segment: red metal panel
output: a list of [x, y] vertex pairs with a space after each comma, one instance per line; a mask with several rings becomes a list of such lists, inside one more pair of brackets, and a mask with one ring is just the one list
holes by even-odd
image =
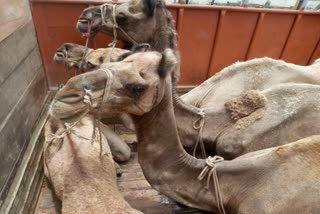
[[319, 39], [318, 43], [313, 52], [313, 54], [310, 59], [308, 64], [312, 64], [316, 59], [320, 59], [320, 36]]
[[[251, 8], [208, 6], [199, 6], [175, 4], [167, 5], [175, 20], [178, 33], [178, 40], [182, 58], [180, 85], [197, 85], [207, 78], [208, 74], [212, 75], [226, 66], [238, 60], [243, 60], [250, 58], [265, 56], [276, 58], [280, 56], [284, 59], [299, 64], [312, 63], [314, 59], [320, 57], [319, 39], [320, 35], [320, 12], [313, 12], [290, 10], [277, 10]], [[82, 10], [89, 5], [103, 4], [106, 1], [66, 0], [31, 0], [32, 11], [38, 37], [39, 44], [49, 84], [51, 87], [65, 81], [64, 69], [62, 65], [54, 65], [52, 58], [55, 51], [63, 42], [71, 42], [85, 44], [85, 40], [75, 28], [76, 22]], [[89, 46], [95, 48], [104, 47], [112, 41], [111, 37], [99, 33], [94, 40], [90, 41]], [[117, 46], [124, 47], [124, 42]]]
[[247, 59], [251, 59], [259, 57], [263, 57], [267, 56], [276, 59], [280, 57], [282, 49], [284, 46], [292, 25], [294, 21], [295, 15], [291, 14], [288, 15], [284, 14], [280, 14], [266, 13], [263, 17], [263, 19], [257, 27], [256, 34], [255, 38], [252, 41], [251, 48], [248, 54]]
[[185, 10], [183, 17], [183, 22], [181, 30], [179, 33], [179, 48], [181, 52], [181, 71], [182, 71], [179, 83], [182, 85], [196, 85], [202, 83], [206, 78], [207, 73], [209, 66], [210, 58], [218, 20], [218, 11], [202, 10], [203, 11], [195, 10]]
[[298, 17], [295, 28], [293, 29], [287, 45], [283, 53], [282, 58], [286, 61], [302, 65], [308, 64], [310, 58], [313, 53], [314, 48], [317, 44], [320, 36], [320, 16], [303, 15], [303, 16]]
[[173, 8], [169, 8], [169, 12], [170, 11], [173, 18], [175, 22], [175, 25], [177, 25], [178, 10]]
[[83, 10], [87, 7], [87, 5], [81, 4], [77, 5], [65, 4], [48, 4], [44, 6], [45, 13], [45, 17], [43, 17], [46, 21], [47, 27], [64, 26], [69, 26], [73, 28], [75, 28], [78, 19]]
[[225, 67], [239, 60], [244, 60], [249, 46], [252, 35], [253, 34], [258, 17], [258, 13], [248, 13], [233, 11], [228, 11], [225, 15], [221, 24], [221, 27], [218, 33], [219, 35], [216, 42], [214, 51], [213, 56], [213, 65], [209, 72], [210, 77]]

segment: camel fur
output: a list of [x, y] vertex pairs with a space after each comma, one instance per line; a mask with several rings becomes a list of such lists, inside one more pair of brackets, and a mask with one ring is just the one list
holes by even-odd
[[[255, 105], [254, 100], [250, 100], [239, 109], [230, 105], [231, 99], [242, 95], [251, 90], [263, 90], [281, 83], [301, 83], [320, 84], [320, 78], [319, 63], [308, 66], [300, 66], [268, 58], [261, 58], [233, 64], [212, 77], [180, 98], [178, 97], [173, 87], [173, 94], [176, 104], [174, 107], [178, 130], [183, 146], [187, 148], [193, 148], [200, 134], [201, 134], [205, 147], [215, 154], [217, 138], [227, 127], [233, 124], [239, 119], [246, 116], [254, 110], [263, 107], [259, 105], [251, 110], [252, 105]], [[174, 26], [174, 21], [169, 11], [165, 7], [164, 1], [160, 0], [133, 0], [116, 6], [115, 12], [117, 24], [128, 34], [139, 43], [150, 43], [152, 50], [162, 51], [167, 48], [174, 49], [174, 54], [178, 57], [176, 32]], [[112, 5], [107, 5], [104, 16], [105, 25], [102, 21], [100, 6], [90, 7], [83, 11], [78, 20], [77, 27], [80, 32], [87, 33], [88, 25], [88, 20], [93, 21], [92, 36], [99, 32], [105, 33], [109, 35], [113, 35], [113, 27], [114, 23], [112, 15]], [[201, 133], [199, 133], [199, 129], [194, 129], [193, 125], [202, 115], [203, 110], [205, 114], [205, 124]], [[179, 63], [177, 63], [176, 69], [173, 73], [175, 83], [179, 76]], [[125, 40], [126, 38], [118, 29], [118, 37]], [[219, 111], [222, 116], [216, 116]]]
[[142, 213], [130, 207], [117, 188], [116, 169], [116, 164], [113, 160], [106, 138], [102, 135], [102, 154], [100, 157], [100, 147], [98, 130], [96, 130], [97, 135], [93, 142], [91, 140], [94, 128], [94, 120], [92, 116], [86, 116], [80, 120], [78, 124], [62, 138], [54, 138], [54, 135], [60, 135], [65, 129], [64, 124], [57, 120], [50, 118], [46, 124], [45, 128], [46, 144], [44, 151], [44, 163], [45, 175], [52, 185], [55, 193], [62, 202], [62, 213], [72, 214], [85, 213]]
[[[218, 201], [216, 197], [216, 187], [209, 179], [210, 189], [206, 189], [207, 183], [206, 179], [198, 181], [197, 177], [206, 166], [205, 159], [197, 159], [186, 153], [181, 144], [178, 134], [174, 112], [175, 101], [172, 95], [172, 82], [170, 74], [175, 68], [176, 59], [171, 50], [167, 50], [162, 54], [151, 52], [134, 54], [120, 62], [109, 63], [107, 67], [72, 78], [57, 95], [51, 111], [53, 116], [62, 119], [77, 117], [74, 111], [82, 112], [89, 108], [81, 102], [68, 104], [68, 97], [81, 92], [84, 86], [94, 89], [92, 96], [92, 108], [96, 109], [100, 107], [106, 112], [111, 111], [123, 111], [131, 114], [136, 124], [139, 143], [138, 148], [138, 158], [145, 177], [154, 188], [176, 201], [184, 205], [218, 213]], [[320, 144], [320, 136], [314, 136], [293, 143], [249, 153], [230, 161], [224, 161], [216, 164], [216, 171], [220, 185], [220, 193], [223, 205], [227, 213], [317, 213], [320, 207], [320, 182], [318, 178], [320, 174], [319, 160]], [[283, 132], [281, 138], [276, 138], [274, 134], [269, 139], [268, 146], [283, 144], [282, 140], [292, 138], [291, 125], [303, 120], [303, 128], [310, 128], [314, 126], [319, 126], [320, 117], [314, 118], [320, 109], [315, 104], [319, 102], [320, 86], [304, 84], [283, 84], [262, 92], [268, 103], [263, 117], [283, 117], [276, 129]], [[112, 77], [107, 78], [104, 69], [111, 69], [115, 71]], [[259, 138], [260, 130], [252, 129], [250, 135]], [[106, 83], [110, 89], [109, 95], [104, 98], [103, 93]], [[162, 67], [166, 67], [167, 74], [163, 75]], [[243, 136], [248, 134], [244, 128]], [[135, 87], [134, 91], [128, 84]], [[143, 73], [147, 67], [148, 73]], [[283, 123], [285, 118], [289, 119]], [[90, 84], [85, 85], [89, 80]]]

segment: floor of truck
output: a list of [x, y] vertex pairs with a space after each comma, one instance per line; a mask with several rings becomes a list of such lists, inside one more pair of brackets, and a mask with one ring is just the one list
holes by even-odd
[[[133, 152], [130, 160], [125, 164], [121, 164], [121, 168], [125, 170], [121, 177], [118, 178], [118, 185], [119, 189], [122, 193], [131, 206], [147, 214], [168, 214], [172, 213], [179, 214], [201, 214], [208, 213], [202, 211], [186, 207], [182, 205], [176, 203], [167, 198], [166, 196], [162, 195], [151, 187], [144, 177], [141, 169], [137, 159], [137, 153]], [[60, 202], [55, 198], [52, 192], [48, 183], [45, 180], [36, 206], [35, 214], [58, 214], [61, 206]]]

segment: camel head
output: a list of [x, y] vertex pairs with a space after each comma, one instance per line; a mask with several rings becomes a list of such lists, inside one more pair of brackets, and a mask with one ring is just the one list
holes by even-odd
[[[101, 48], [93, 50], [88, 47], [87, 52], [85, 46], [80, 45], [72, 43], [65, 43], [57, 49], [54, 55], [54, 61], [58, 64], [66, 64], [68, 68], [72, 68], [72, 67], [80, 69], [80, 65], [82, 58], [83, 60], [81, 67], [81, 72], [86, 72], [94, 70], [100, 68], [101, 64], [109, 62], [114, 61], [124, 54], [130, 52], [130, 51], [118, 48], [114, 48], [112, 52], [112, 48]], [[144, 51], [146, 44], [143, 46], [139, 47], [134, 50], [140, 51]]]
[[66, 122], [73, 122], [77, 120], [86, 113], [90, 111], [94, 113], [98, 111], [102, 114], [113, 112], [123, 112], [135, 115], [142, 115], [148, 112], [162, 100], [165, 86], [165, 80], [167, 75], [174, 71], [178, 62], [174, 53], [171, 49], [166, 49], [163, 53], [155, 52], [147, 52], [127, 54], [121, 61], [113, 62], [104, 64], [100, 69], [73, 77], [65, 85], [57, 94], [51, 108], [51, 115]]
[[[169, 17], [171, 24], [172, 17], [165, 7], [165, 2], [162, 0], [131, 0], [127, 2], [119, 5], [104, 4], [103, 5], [86, 8], [79, 17], [77, 24], [77, 29], [83, 33], [87, 33], [90, 24], [91, 26], [91, 37], [95, 36], [97, 32], [102, 32], [112, 36], [114, 26], [118, 26], [117, 31], [118, 37], [130, 43], [132, 43], [127, 35], [138, 43], [149, 42], [154, 39], [155, 33], [160, 28], [167, 25], [167, 17]], [[166, 34], [168, 32], [164, 32], [162, 35]], [[127, 36], [122, 32], [126, 32]]]
[[[65, 43], [59, 47], [56, 51], [54, 55], [53, 60], [58, 64], [65, 64], [70, 68], [74, 67], [79, 68], [79, 64], [86, 50], [85, 46], [80, 45], [72, 43]], [[90, 51], [91, 49], [87, 50]]]

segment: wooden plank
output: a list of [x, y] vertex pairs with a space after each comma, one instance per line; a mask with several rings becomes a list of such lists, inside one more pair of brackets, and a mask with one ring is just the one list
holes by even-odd
[[37, 73], [22, 95], [20, 99], [8, 114], [7, 118], [0, 126], [0, 158], [1, 156], [0, 167], [1, 171], [0, 178], [0, 202], [6, 196], [9, 187], [16, 172], [16, 170], [19, 165], [25, 149], [26, 145], [30, 138], [34, 125], [38, 118], [44, 103], [47, 92], [47, 87], [43, 70], [39, 68]]
[[17, 29], [22, 26], [26, 23], [31, 20], [30, 8], [29, 7], [28, 1], [15, 0], [12, 0], [8, 1], [1, 1], [0, 8], [0, 41], [1, 41], [12, 33]]
[[0, 78], [0, 85], [2, 85], [9, 76], [13, 74], [13, 71], [17, 69], [17, 68], [25, 58], [29, 56], [32, 51], [37, 45], [37, 41], [33, 24], [32, 20], [18, 30], [17, 30], [4, 40], [0, 42], [0, 63], [1, 67]]
[[[20, 165], [14, 178], [8, 194], [3, 204], [0, 208], [0, 213], [33, 213], [34, 208], [40, 191], [42, 186], [43, 174], [43, 163], [42, 154], [44, 142], [44, 138], [42, 130], [45, 123], [48, 117], [48, 113], [49, 101], [46, 106], [40, 115], [39, 120], [33, 132], [30, 140], [28, 144]], [[45, 100], [50, 101], [54, 94], [50, 93]]]
[[0, 87], [0, 120], [1, 122], [5, 121], [8, 114], [20, 98], [24, 92], [28, 85], [36, 75], [39, 70], [42, 66], [42, 64], [39, 51], [36, 46], [32, 51], [20, 64], [11, 74], [7, 79]]

